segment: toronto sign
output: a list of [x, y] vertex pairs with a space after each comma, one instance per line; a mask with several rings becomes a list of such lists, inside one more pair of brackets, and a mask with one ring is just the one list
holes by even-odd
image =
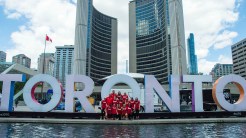
[[[185, 75], [179, 76], [171, 75], [169, 78], [169, 84], [170, 94], [168, 94], [157, 80], [153, 75], [145, 75], [144, 80], [144, 93], [145, 113], [154, 113], [154, 107], [153, 96], [155, 92], [165, 104], [170, 112], [180, 112], [180, 102], [179, 85], [182, 83], [192, 83], [192, 112], [203, 112], [203, 106], [202, 83], [212, 82], [212, 75]], [[29, 80], [26, 83], [23, 89], [23, 96], [25, 103], [32, 111], [37, 112], [48, 112], [53, 110], [61, 102], [63, 94], [63, 89], [60, 83], [53, 77], [49, 75], [43, 74], [38, 75], [34, 76]], [[220, 78], [214, 83], [212, 91], [212, 95], [215, 102], [221, 109], [228, 111], [246, 111], [246, 94], [245, 96], [246, 88], [246, 80], [240, 76], [232, 74]], [[95, 110], [87, 98], [89, 96], [93, 93], [94, 86], [94, 82], [90, 77], [82, 75], [67, 75], [66, 78], [65, 101], [65, 112], [74, 112], [74, 98], [77, 98], [86, 112], [89, 113], [95, 113]], [[0, 74], [0, 79], [3, 83], [2, 90], [2, 96], [1, 100], [0, 111], [5, 111], [12, 112], [14, 93], [14, 86], [15, 82], [25, 82], [26, 80], [25, 75], [21, 74]], [[106, 81], [102, 87], [101, 94], [101, 98], [104, 99], [110, 93], [113, 86], [120, 83], [123, 83], [129, 86], [132, 90], [132, 96], [139, 98], [141, 90], [139, 85], [134, 78], [127, 75], [118, 74], [111, 77]], [[45, 82], [49, 83], [53, 90], [53, 94], [49, 102], [45, 104], [40, 104], [36, 99], [34, 93], [35, 89], [40, 82]], [[233, 82], [239, 90], [240, 94], [239, 99], [236, 103], [232, 104], [226, 101], [223, 94], [223, 90], [227, 84]], [[83, 83], [85, 87], [83, 90], [77, 91], [74, 88], [75, 83]]]

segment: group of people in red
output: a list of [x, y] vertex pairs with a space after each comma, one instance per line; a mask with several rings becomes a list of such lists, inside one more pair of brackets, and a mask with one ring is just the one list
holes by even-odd
[[132, 97], [129, 101], [128, 96], [125, 92], [123, 95], [119, 91], [117, 95], [114, 90], [113, 90], [108, 97], [104, 98], [101, 102], [101, 113], [102, 119], [111, 119], [115, 120], [117, 119], [119, 120], [124, 119], [128, 119], [130, 120], [134, 118], [136, 119], [140, 119], [139, 118], [140, 102], [137, 97], [136, 99], [135, 97], [135, 101]]

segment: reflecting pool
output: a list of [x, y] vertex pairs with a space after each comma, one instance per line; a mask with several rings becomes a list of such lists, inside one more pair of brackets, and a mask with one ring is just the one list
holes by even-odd
[[111, 137], [129, 137], [140, 138], [144, 137], [148, 138], [157, 137], [173, 138], [182, 137], [182, 138], [187, 137], [224, 137], [233, 138], [246, 137], [246, 124], [242, 123], [226, 123], [194, 124], [174, 124], [152, 125], [91, 125], [69, 124], [33, 124], [25, 123], [27, 124], [17, 123], [0, 123], [0, 138], [10, 137], [11, 138], [34, 138], [47, 137], [51, 138], [56, 137], [62, 138], [81, 137], [95, 137], [93, 138], [102, 137], [108, 138]]

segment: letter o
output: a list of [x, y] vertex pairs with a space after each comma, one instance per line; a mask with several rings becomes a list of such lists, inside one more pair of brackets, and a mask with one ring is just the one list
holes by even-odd
[[[246, 110], [246, 94], [245, 96], [246, 88], [246, 80], [240, 76], [236, 75], [229, 75], [222, 77], [218, 79], [215, 83], [213, 87], [212, 94], [214, 100], [217, 105], [221, 108], [228, 111], [241, 111]], [[232, 104], [226, 101], [224, 97], [223, 90], [228, 83], [231, 83], [229, 82], [234, 82], [239, 90], [240, 94], [239, 100], [234, 104]]]
[[127, 75], [119, 74], [117, 75], [115, 75], [109, 78], [104, 84], [102, 88], [101, 94], [101, 98], [103, 99], [107, 97], [108, 97], [109, 94], [112, 87], [117, 84], [120, 83], [124, 83], [128, 85], [132, 90], [133, 98], [138, 97], [139, 100], [140, 98], [140, 93], [141, 91], [139, 86], [135, 79], [134, 79], [131, 77]]
[[[49, 75], [44, 74], [40, 74], [31, 78], [26, 84], [23, 90], [23, 97], [26, 104], [32, 111], [41, 112], [48, 112], [52, 110], [58, 105], [61, 100], [62, 96], [62, 88], [61, 86], [55, 78]], [[39, 103], [38, 102], [35, 98], [34, 93], [35, 88], [39, 82], [46, 82], [50, 84], [53, 89], [53, 94], [50, 101], [44, 105]]]

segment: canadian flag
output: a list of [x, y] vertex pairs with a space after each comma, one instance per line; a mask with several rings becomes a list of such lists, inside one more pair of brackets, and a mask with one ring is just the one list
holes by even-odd
[[46, 34], [46, 41], [48, 41], [52, 42], [52, 39], [48, 36]]

